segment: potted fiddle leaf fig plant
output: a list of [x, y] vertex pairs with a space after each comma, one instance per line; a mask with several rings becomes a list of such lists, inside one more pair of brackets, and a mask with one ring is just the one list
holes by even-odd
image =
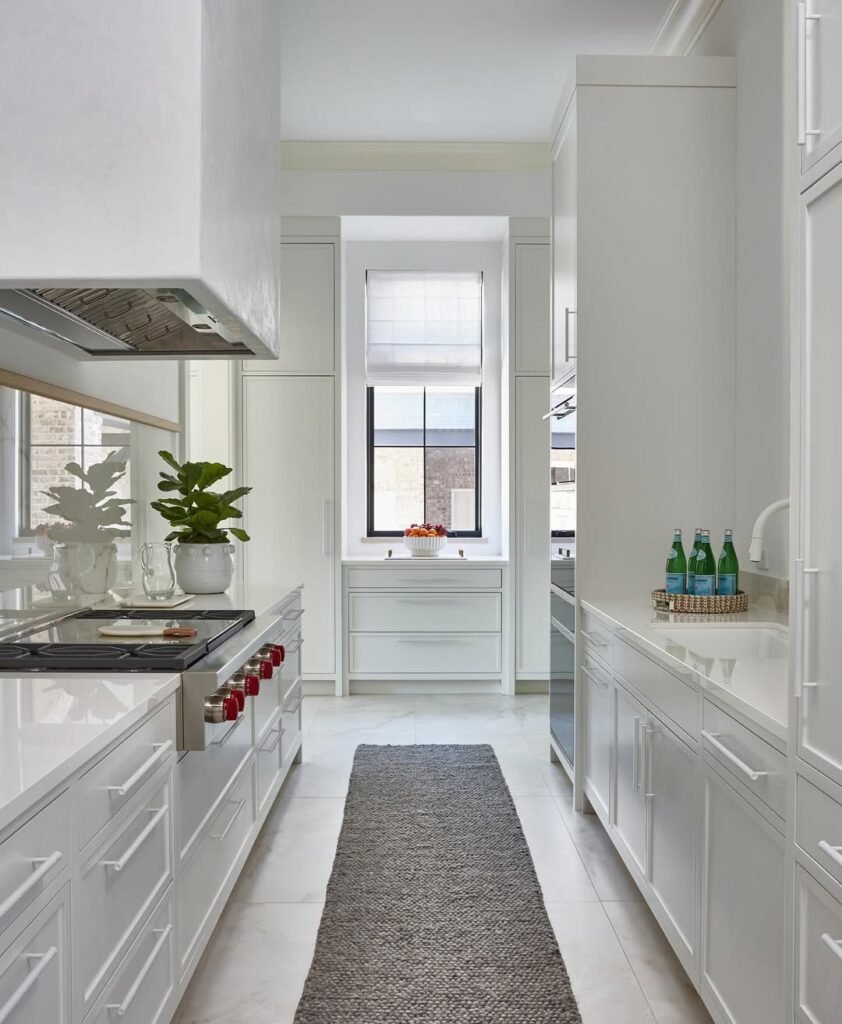
[[212, 491], [212, 486], [230, 474], [233, 469], [217, 462], [187, 462], [180, 464], [169, 451], [163, 450], [158, 453], [173, 473], [161, 471], [158, 490], [171, 496], [152, 501], [151, 505], [173, 527], [165, 541], [177, 541], [175, 552], [175, 569], [179, 585], [187, 593], [201, 594], [220, 593], [229, 588], [233, 572], [233, 546], [229, 542], [229, 534], [244, 543], [251, 539], [244, 529], [235, 526], [221, 527], [221, 523], [242, 517], [242, 512], [232, 504], [250, 492], [251, 487], [240, 487], [224, 491]]
[[81, 481], [81, 486], [56, 485], [43, 492], [54, 502], [45, 508], [46, 513], [59, 517], [61, 522], [48, 526], [47, 534], [54, 543], [54, 567], [64, 586], [73, 593], [105, 594], [113, 587], [117, 574], [117, 550], [115, 540], [130, 536], [130, 525], [126, 520], [127, 506], [134, 503], [132, 499], [119, 497], [113, 486], [125, 476], [127, 463], [113, 450], [103, 460], [84, 469], [75, 461], [65, 465], [65, 472]]

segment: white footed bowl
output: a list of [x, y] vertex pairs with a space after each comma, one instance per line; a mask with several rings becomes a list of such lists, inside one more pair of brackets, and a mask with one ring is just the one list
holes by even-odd
[[437, 557], [447, 544], [448, 537], [424, 537], [404, 536], [404, 543], [410, 552], [412, 557], [425, 558]]

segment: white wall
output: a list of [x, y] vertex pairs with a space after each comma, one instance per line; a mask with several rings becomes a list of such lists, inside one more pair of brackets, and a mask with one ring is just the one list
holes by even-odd
[[482, 271], [484, 288], [483, 335], [484, 342], [482, 459], [482, 505], [483, 533], [488, 542], [478, 546], [478, 556], [502, 553], [501, 513], [501, 304], [502, 242], [349, 242], [345, 244], [343, 282], [345, 315], [343, 336], [345, 377], [344, 421], [345, 467], [345, 554], [375, 556], [388, 547], [394, 547], [394, 541], [364, 542], [366, 530], [365, 297], [365, 276], [366, 268], [457, 271], [461, 270]]
[[[752, 524], [760, 510], [773, 500], [789, 495], [789, 310], [788, 237], [784, 197], [784, 128], [785, 116], [783, 34], [786, 0], [725, 0], [693, 52], [698, 55], [737, 56], [737, 208], [736, 233], [737, 292], [736, 429], [736, 532], [743, 569], [749, 567], [747, 552]], [[788, 577], [787, 517], [779, 516], [771, 523], [767, 535], [770, 558], [768, 573]]]

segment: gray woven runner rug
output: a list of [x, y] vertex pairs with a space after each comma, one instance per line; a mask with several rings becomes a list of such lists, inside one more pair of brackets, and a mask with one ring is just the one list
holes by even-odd
[[580, 1024], [581, 1019], [549, 920], [521, 824], [491, 745], [372, 746], [357, 747], [338, 847], [312, 964], [294, 1024]]

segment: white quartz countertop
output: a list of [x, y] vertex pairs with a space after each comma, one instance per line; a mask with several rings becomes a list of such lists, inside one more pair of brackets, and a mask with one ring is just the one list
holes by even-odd
[[125, 673], [91, 675], [78, 673], [26, 674], [0, 673], [0, 831], [67, 779], [177, 690], [180, 683], [180, 675]]
[[[716, 702], [736, 711], [775, 739], [785, 742], [787, 738], [789, 687], [788, 628], [786, 618], [770, 608], [752, 606], [744, 613], [719, 616], [690, 615], [656, 611], [644, 601], [606, 599], [581, 602], [583, 606], [610, 620], [617, 636], [680, 675], [682, 679], [700, 688]], [[759, 631], [756, 642], [741, 641], [729, 630], [740, 626], [754, 627]], [[763, 624], [775, 627], [761, 637]]]

